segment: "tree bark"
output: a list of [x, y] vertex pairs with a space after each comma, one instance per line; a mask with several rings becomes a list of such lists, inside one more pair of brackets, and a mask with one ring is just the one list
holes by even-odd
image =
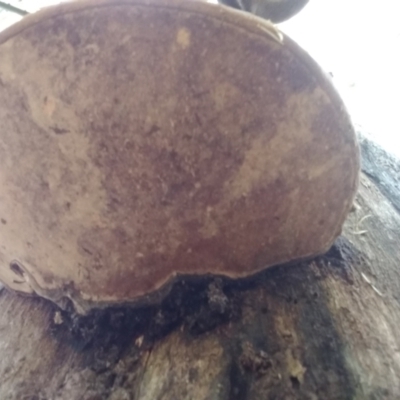
[[400, 340], [397, 332], [400, 321], [400, 217], [399, 212], [400, 190], [400, 163], [365, 139], [360, 138], [363, 157], [363, 172], [354, 208], [347, 221], [342, 235], [327, 254], [307, 262], [272, 268], [248, 280], [232, 281], [209, 277], [194, 280], [187, 278], [176, 284], [161, 305], [134, 309], [121, 307], [108, 310], [97, 310], [83, 318], [61, 310], [48, 301], [37, 298], [19, 296], [4, 289], [0, 292], [0, 398], [22, 400], [83, 400], [227, 399], [397, 399], [400, 392]]

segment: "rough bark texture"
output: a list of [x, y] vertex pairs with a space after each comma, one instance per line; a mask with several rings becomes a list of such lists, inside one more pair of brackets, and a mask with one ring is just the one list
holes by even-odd
[[400, 198], [399, 163], [361, 137], [364, 160], [364, 172], [354, 209], [348, 219], [343, 234], [325, 256], [296, 265], [278, 267], [260, 274], [252, 279], [233, 282], [211, 278], [177, 283], [171, 293], [159, 307], [94, 311], [86, 317], [78, 317], [59, 310], [52, 303], [36, 298], [23, 298], [5, 290], [0, 293], [0, 399], [60, 400], [219, 399], [234, 400], [263, 399], [397, 399], [400, 392], [400, 340], [397, 333], [400, 322], [400, 245], [400, 216], [396, 206]]

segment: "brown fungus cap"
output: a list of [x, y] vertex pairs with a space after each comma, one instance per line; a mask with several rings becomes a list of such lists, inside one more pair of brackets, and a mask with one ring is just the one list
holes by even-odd
[[355, 194], [359, 170], [359, 156], [354, 131], [342, 103], [328, 79], [312, 59], [293, 42], [267, 22], [247, 14], [216, 5], [185, 0], [110, 0], [67, 3], [32, 15], [0, 34], [0, 280], [19, 292], [35, 293], [58, 302], [69, 296], [81, 313], [95, 306], [146, 300], [177, 275], [219, 274], [235, 278], [247, 276], [265, 268], [326, 252], [339, 233]]

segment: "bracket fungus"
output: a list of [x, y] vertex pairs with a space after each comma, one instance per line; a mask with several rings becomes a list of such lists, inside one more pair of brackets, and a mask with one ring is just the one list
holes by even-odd
[[338, 236], [356, 191], [359, 171], [358, 147], [351, 122], [337, 93], [321, 69], [301, 48], [267, 21], [223, 6], [185, 0], [103, 0], [65, 3], [29, 16], [0, 34], [0, 280], [12, 289], [25, 293], [35, 293], [59, 303], [69, 297], [79, 312], [110, 304], [145, 301], [159, 295], [177, 275], [217, 274], [234, 278], [248, 276], [268, 267], [324, 253]]

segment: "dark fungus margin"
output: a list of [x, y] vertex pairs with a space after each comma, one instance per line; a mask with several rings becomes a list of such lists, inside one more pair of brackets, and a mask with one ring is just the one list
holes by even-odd
[[[242, 311], [241, 301], [243, 294], [262, 285], [267, 290], [279, 290], [278, 297], [286, 296], [291, 301], [292, 288], [301, 285], [296, 292], [301, 293], [310, 292], [309, 285], [319, 285], [309, 277], [312, 273], [306, 262], [289, 268], [284, 266], [269, 269], [251, 278], [235, 280], [211, 277], [178, 280], [173, 286], [170, 292], [160, 304], [142, 307], [114, 307], [106, 309], [96, 309], [84, 316], [59, 309], [55, 306], [52, 315], [51, 330], [54, 337], [66, 343], [85, 357], [87, 366], [97, 372], [110, 371], [122, 356], [135, 354], [138, 360], [142, 351], [149, 349], [156, 342], [178, 327], [183, 327], [188, 334], [196, 336], [216, 328], [230, 321], [238, 321]], [[328, 368], [331, 364], [333, 369], [342, 368], [345, 361], [341, 360], [340, 341], [322, 298], [317, 301], [307, 302], [307, 306], [300, 315], [299, 331], [306, 336], [313, 333], [307, 331], [318, 324], [318, 329], [321, 329], [321, 343], [316, 343], [317, 348], [310, 353], [313, 358], [317, 354], [322, 354], [319, 360], [309, 360], [309, 363], [320, 362]], [[322, 263], [332, 269], [332, 273], [337, 273], [349, 283], [345, 265], [355, 256], [345, 239], [340, 238], [326, 255], [315, 259], [317, 264]], [[314, 293], [320, 293], [320, 289], [316, 287]], [[238, 348], [237, 359], [241, 352]], [[352, 385], [342, 382], [347, 387]], [[328, 334], [328, 343], [325, 343]]]
[[240, 311], [235, 298], [235, 291], [230, 288], [228, 283], [219, 278], [204, 277], [190, 281], [180, 280], [174, 284], [169, 294], [160, 304], [142, 307], [115, 307], [104, 309], [95, 309], [84, 316], [72, 312], [55, 309], [52, 323], [52, 332], [55, 337], [65, 341], [77, 351], [87, 356], [87, 365], [99, 370], [116, 363], [128, 348], [139, 339], [140, 343], [136, 350], [149, 348], [155, 341], [160, 339], [178, 327], [184, 325], [186, 331], [195, 336], [211, 330], [222, 324], [238, 317]]

